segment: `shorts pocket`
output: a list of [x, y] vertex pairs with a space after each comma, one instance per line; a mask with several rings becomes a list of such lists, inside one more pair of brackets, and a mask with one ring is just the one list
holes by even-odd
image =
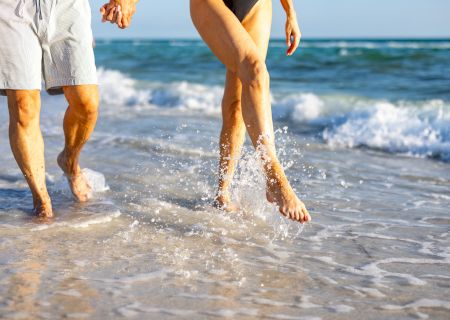
[[[23, 18], [24, 16], [24, 8], [26, 0], [19, 0], [15, 10], [15, 15], [20, 18]], [[31, 1], [35, 1], [33, 0], [28, 0]]]

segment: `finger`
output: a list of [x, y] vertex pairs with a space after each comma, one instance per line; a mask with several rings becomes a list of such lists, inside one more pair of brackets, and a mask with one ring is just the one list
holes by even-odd
[[113, 16], [113, 19], [109, 22], [112, 24], [116, 23], [118, 14], [119, 12], [116, 10]]
[[123, 18], [122, 21], [122, 28], [124, 29], [128, 27], [129, 26], [129, 22], [127, 18]]
[[293, 38], [293, 37], [292, 33], [290, 36], [290, 40], [288, 48], [286, 53], [288, 54], [286, 55], [291, 55], [293, 51], [293, 48], [295, 43], [292, 38]]
[[295, 34], [294, 37], [294, 44], [292, 54], [296, 51], [300, 43], [300, 36], [299, 34]]
[[106, 21], [106, 17], [107, 9], [106, 10], [107, 4], [106, 4], [104, 5], [100, 8], [100, 12], [102, 15], [102, 22], [105, 22]]
[[291, 33], [289, 30], [286, 34], [286, 44], [289, 48], [291, 45]]
[[114, 23], [118, 24], [119, 18], [119, 13], [121, 13], [121, 8], [119, 4], [116, 9], [116, 11], [114, 15], [113, 20], [112, 19], [111, 23], [115, 24]]
[[104, 10], [104, 14], [105, 16], [109, 15], [110, 11], [116, 7], [114, 4], [108, 3], [103, 6]]
[[108, 11], [116, 7], [115, 3], [110, 3], [112, 2], [106, 4], [106, 10]]
[[116, 8], [112, 8], [109, 12], [106, 18], [107, 21], [112, 21], [116, 10]]
[[116, 22], [119, 27], [122, 28], [123, 25], [122, 24], [123, 13], [120, 10], [118, 13]]

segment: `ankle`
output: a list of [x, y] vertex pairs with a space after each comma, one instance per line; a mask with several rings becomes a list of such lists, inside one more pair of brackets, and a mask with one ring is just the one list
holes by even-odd
[[47, 194], [37, 195], [33, 197], [34, 199], [34, 207], [42, 206], [46, 206], [50, 205], [51, 207], [51, 199], [49, 195], [48, 196], [48, 192]]
[[64, 170], [66, 174], [71, 175], [78, 175], [80, 172], [78, 164], [78, 153], [71, 152], [67, 149], [65, 148], [61, 153], [59, 157], [58, 158], [59, 165], [63, 167], [62, 169]]
[[272, 190], [279, 190], [281, 191], [290, 188], [290, 184], [288, 180], [283, 171], [281, 172], [272, 172], [269, 174], [267, 174], [267, 178], [266, 183], [267, 183], [267, 187]]
[[219, 201], [226, 201], [230, 199], [231, 198], [228, 190], [218, 190], [216, 194], [216, 195], [215, 199]]

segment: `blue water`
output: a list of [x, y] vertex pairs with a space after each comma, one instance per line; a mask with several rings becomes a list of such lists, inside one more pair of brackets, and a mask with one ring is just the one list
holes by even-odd
[[[300, 48], [293, 57], [285, 57], [285, 43], [281, 40], [271, 40], [267, 62], [271, 75], [273, 89], [283, 91], [312, 91], [326, 93], [336, 92], [360, 95], [376, 98], [418, 100], [423, 99], [450, 99], [450, 40], [334, 40], [330, 41], [320, 40], [306, 40], [302, 42]], [[191, 40], [150, 41], [142, 40], [112, 41], [97, 40], [96, 55], [98, 65], [110, 69], [114, 69], [128, 74], [134, 79], [165, 82], [182, 81], [221, 85], [224, 78], [223, 67], [202, 41]]]
[[[273, 40], [270, 44], [267, 63], [271, 76], [274, 115], [277, 120], [290, 122], [297, 133], [314, 135], [328, 144], [349, 147], [366, 147], [384, 151], [449, 161], [450, 157], [450, 108], [450, 40], [304, 40], [294, 57], [285, 57], [285, 43], [280, 40]], [[197, 102], [204, 108], [218, 112], [220, 94], [210, 97], [204, 97], [201, 92], [222, 86], [224, 81], [224, 68], [202, 41], [193, 40], [148, 41], [144, 40], [111, 41], [97, 40], [96, 52], [97, 63], [100, 68], [119, 71], [129, 79], [136, 81], [141, 92], [147, 90], [148, 98], [147, 103], [159, 107], [177, 107], [198, 108]], [[201, 85], [196, 88], [174, 89], [172, 85], [182, 83]], [[185, 94], [190, 95], [190, 102], [196, 106], [186, 104]], [[130, 95], [128, 102], [133, 104], [138, 97]]]
[[222, 213], [211, 206], [217, 186], [218, 140], [221, 127], [220, 103], [223, 91], [224, 69], [201, 41], [97, 41], [96, 54], [100, 87], [100, 117], [94, 133], [81, 154], [81, 164], [95, 192], [87, 204], [75, 203], [55, 159], [65, 143], [62, 125], [66, 102], [62, 96], [42, 95], [41, 126], [45, 142], [47, 179], [56, 217], [52, 224], [36, 224], [29, 215], [33, 199], [9, 149], [6, 99], [0, 98], [0, 304], [0, 318], [11, 319], [307, 319], [448, 319], [450, 310], [450, 40], [381, 40], [305, 40], [296, 56], [285, 58], [283, 41], [271, 41], [267, 64], [272, 78], [272, 102], [278, 152], [291, 184], [311, 212], [313, 222], [303, 227], [280, 216], [276, 207], [265, 201], [265, 185], [257, 155], [247, 140], [231, 188], [232, 199], [243, 209], [240, 213]]

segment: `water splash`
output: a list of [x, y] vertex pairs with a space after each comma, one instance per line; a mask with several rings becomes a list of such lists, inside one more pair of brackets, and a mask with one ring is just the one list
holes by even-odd
[[[233, 202], [248, 216], [253, 216], [262, 220], [267, 224], [273, 227], [272, 239], [294, 239], [298, 237], [303, 230], [304, 226], [281, 215], [277, 206], [268, 202], [266, 196], [266, 177], [263, 171], [263, 159], [268, 158], [263, 147], [258, 147], [257, 151], [247, 147], [243, 149], [242, 155], [238, 163], [234, 177], [230, 189]], [[295, 151], [285, 150], [292, 144], [287, 133], [288, 128], [284, 126], [283, 130], [279, 129], [274, 133], [279, 147], [277, 153], [285, 170], [294, 164], [295, 160], [283, 161], [283, 158], [289, 153], [299, 153], [299, 148], [294, 148]]]
[[[95, 197], [95, 195], [109, 190], [109, 186], [106, 182], [105, 176], [101, 173], [87, 168], [83, 168], [82, 172], [85, 176], [92, 190], [92, 196]], [[50, 191], [58, 192], [66, 196], [71, 197], [72, 195], [69, 185], [68, 185], [66, 177], [63, 175], [56, 179], [50, 186]]]

